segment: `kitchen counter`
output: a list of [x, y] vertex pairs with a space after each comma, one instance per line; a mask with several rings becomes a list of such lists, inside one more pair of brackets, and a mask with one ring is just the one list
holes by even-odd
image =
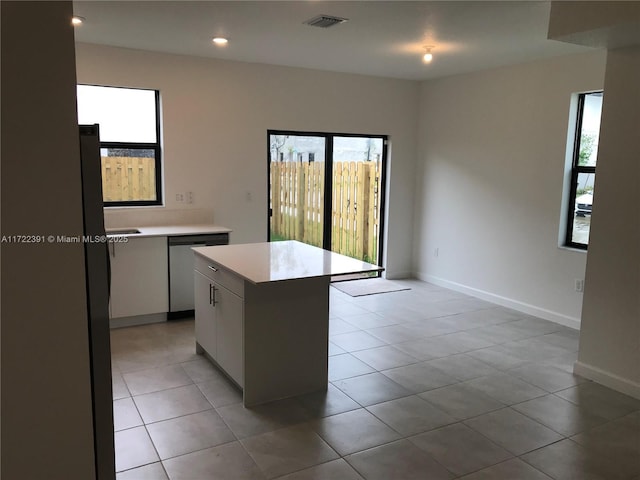
[[194, 308], [194, 268], [195, 256], [191, 250], [194, 245], [216, 245], [227, 244], [231, 229], [209, 223], [199, 223], [189, 224], [110, 228], [106, 229], [110, 259], [111, 273], [110, 324], [112, 328], [164, 321], [185, 316], [192, 316]]
[[204, 247], [196, 247], [192, 249], [199, 255], [226, 268], [235, 274], [255, 284], [270, 282], [328, 276], [335, 276], [358, 273], [379, 272], [384, 268], [296, 241], [276, 242]]
[[[140, 237], [175, 236], [208, 234], [229, 233], [233, 231], [229, 228], [212, 224], [189, 224], [187, 225], [174, 225], [133, 227], [111, 228], [106, 229], [107, 236]], [[141, 233], [120, 233], [129, 230], [137, 230]]]

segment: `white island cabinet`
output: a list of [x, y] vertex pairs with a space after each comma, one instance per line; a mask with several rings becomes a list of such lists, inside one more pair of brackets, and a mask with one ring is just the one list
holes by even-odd
[[196, 348], [199, 353], [204, 353], [242, 389], [244, 405], [249, 406], [320, 390], [327, 389], [328, 349], [329, 283], [332, 276], [381, 271], [380, 267], [295, 241], [193, 248], [196, 254], [195, 272], [196, 296]]
[[202, 353], [202, 349], [207, 352], [214, 358], [216, 357], [216, 311], [214, 307], [212, 291], [214, 287], [214, 281], [196, 270], [194, 281], [195, 309], [197, 313], [197, 320], [195, 324], [195, 333], [199, 346], [198, 353]]
[[208, 265], [202, 265], [200, 259], [196, 265], [195, 283], [196, 336], [199, 354], [205, 352], [220, 365], [229, 376], [242, 388], [243, 383], [242, 366], [242, 331], [244, 300], [241, 295], [233, 292], [222, 283], [225, 280], [216, 281], [212, 272], [205, 276], [199, 270], [208, 270]]

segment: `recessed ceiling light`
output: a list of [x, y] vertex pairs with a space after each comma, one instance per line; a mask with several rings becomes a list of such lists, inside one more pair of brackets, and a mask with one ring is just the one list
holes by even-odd
[[81, 25], [85, 20], [85, 18], [80, 16], [74, 15], [72, 18], [71, 22], [73, 26]]
[[211, 41], [217, 45], [225, 45], [228, 43], [228, 39], [223, 37], [216, 37]]
[[425, 52], [423, 56], [423, 61], [426, 63], [430, 63], [433, 59], [432, 49], [435, 48], [432, 46], [424, 46]]

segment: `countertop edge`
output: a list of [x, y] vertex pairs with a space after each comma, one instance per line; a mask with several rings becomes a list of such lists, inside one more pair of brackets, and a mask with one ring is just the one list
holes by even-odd
[[[154, 237], [166, 237], [185, 236], [198, 235], [219, 234], [230, 233], [234, 230], [226, 227], [213, 224], [187, 224], [185, 225], [171, 225], [149, 226], [138, 226], [130, 227], [110, 228], [106, 229], [106, 233], [107, 237], [145, 238]], [[113, 233], [111, 232], [131, 229], [137, 229], [140, 233], [127, 234]]]
[[[308, 274], [286, 277], [288, 278], [279, 278], [259, 279], [251, 278], [237, 269], [229, 265], [223, 261], [218, 260], [201, 251], [203, 249], [207, 249], [212, 247], [192, 247], [193, 252], [204, 260], [215, 263], [242, 279], [256, 285], [317, 278], [332, 277], [336, 277], [355, 274], [372, 272], [382, 272], [386, 268], [369, 264], [372, 268], [366, 270], [358, 269], [351, 269], [336, 273], [328, 273]], [[235, 245], [236, 248], [245, 246], [258, 245], [260, 244], [246, 244], [242, 245]], [[334, 255], [343, 256], [343, 255], [325, 250], [323, 251]], [[270, 243], [265, 241], [262, 245]], [[366, 264], [368, 262], [361, 262]]]
[[255, 285], [266, 282], [257, 282], [253, 279], [249, 278], [241, 273], [234, 270], [225, 265], [220, 264], [220, 263], [215, 261], [206, 255], [198, 251], [199, 247], [191, 247], [194, 254], [209, 262], [215, 263], [221, 266], [225, 269], [241, 278], [245, 281], [247, 281]]

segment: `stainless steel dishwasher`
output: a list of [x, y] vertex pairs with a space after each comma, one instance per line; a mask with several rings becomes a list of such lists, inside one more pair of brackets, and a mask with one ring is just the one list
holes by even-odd
[[169, 306], [168, 319], [176, 319], [194, 315], [194, 254], [190, 247], [202, 246], [225, 245], [229, 243], [229, 233], [220, 233], [218, 234], [208, 234], [181, 236], [168, 236], [169, 266]]

